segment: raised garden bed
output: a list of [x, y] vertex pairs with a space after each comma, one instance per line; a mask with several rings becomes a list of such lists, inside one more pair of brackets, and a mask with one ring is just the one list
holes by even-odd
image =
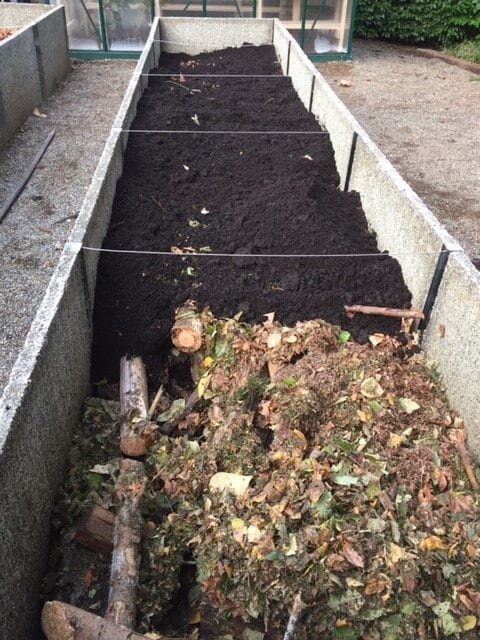
[[[192, 134], [130, 133], [123, 174], [119, 182], [105, 248], [129, 250], [168, 251], [172, 248], [239, 255], [233, 258], [189, 258], [112, 254], [101, 254], [94, 317], [93, 380], [117, 380], [119, 358], [126, 353], [142, 354], [155, 383], [163, 365], [173, 310], [190, 297], [222, 316], [242, 312], [246, 321], [261, 321], [263, 314], [273, 311], [285, 323], [318, 317], [343, 326], [362, 340], [375, 331], [396, 332], [400, 322], [361, 315], [349, 321], [343, 308], [346, 303], [408, 308], [411, 297], [404, 283], [398, 262], [389, 256], [350, 258], [350, 254], [379, 254], [374, 235], [368, 228], [358, 193], [339, 191], [339, 178], [329, 137], [301, 104], [289, 78], [193, 78], [188, 74], [280, 74], [279, 65], [273, 47], [245, 47], [196, 56], [162, 55], [159, 66], [153, 73], [166, 73], [167, 77], [152, 77], [131, 128], [135, 130], [188, 130]], [[242, 258], [240, 254], [348, 254], [342, 258], [267, 259]], [[312, 132], [305, 134], [244, 134], [249, 131]], [[235, 134], [194, 134], [195, 130], [239, 132]]]
[[39, 104], [51, 95], [59, 81], [63, 79], [69, 68], [68, 45], [64, 7], [53, 8], [37, 5], [0, 3], [0, 149], [4, 146], [16, 130]]

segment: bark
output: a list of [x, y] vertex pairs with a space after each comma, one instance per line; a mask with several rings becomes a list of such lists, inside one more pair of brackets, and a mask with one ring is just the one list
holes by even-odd
[[147, 640], [145, 636], [93, 614], [68, 604], [56, 601], [45, 603], [42, 612], [41, 621], [43, 630], [47, 640]]
[[178, 350], [187, 353], [193, 353], [201, 348], [202, 342], [203, 326], [194, 301], [188, 300], [185, 304], [178, 308], [176, 312], [174, 324], [171, 330], [171, 338], [174, 345]]
[[296, 629], [298, 625], [299, 621], [306, 606], [301, 599], [301, 591], [295, 595], [295, 596], [291, 612], [283, 639], [284, 640], [291, 640], [294, 638]]
[[463, 466], [468, 479], [472, 487], [476, 492], [479, 488], [479, 484], [476, 477], [465, 442], [465, 435], [462, 429], [455, 429], [450, 431], [450, 436], [456, 446]]
[[423, 319], [424, 315], [421, 311], [413, 309], [398, 309], [381, 307], [358, 305], [345, 305], [344, 309], [348, 316], [357, 313], [368, 315], [378, 315], [399, 318], [404, 318]]
[[113, 513], [98, 506], [94, 506], [87, 515], [81, 522], [74, 535], [74, 540], [78, 543], [91, 550], [107, 555], [111, 553], [113, 549], [113, 537], [115, 517]]
[[130, 358], [122, 357], [120, 365], [120, 407], [119, 414], [121, 422], [120, 435], [120, 447], [123, 454], [132, 457], [139, 457], [145, 455], [148, 447], [140, 430], [148, 419], [148, 388], [145, 367], [141, 358], [137, 357]]
[[140, 561], [140, 546], [143, 524], [139, 508], [139, 503], [145, 488], [146, 478], [144, 467], [141, 462], [125, 458], [120, 464], [120, 472], [115, 489], [119, 505], [115, 521], [111, 567], [109, 596], [107, 610], [105, 617], [118, 625], [131, 628], [135, 626], [136, 616], [136, 605], [138, 582], [138, 573]]

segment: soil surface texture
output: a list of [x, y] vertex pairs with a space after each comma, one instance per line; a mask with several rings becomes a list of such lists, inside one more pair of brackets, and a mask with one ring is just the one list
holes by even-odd
[[[366, 315], [347, 320], [342, 306], [353, 303], [404, 308], [410, 305], [410, 294], [403, 281], [399, 263], [378, 251], [375, 236], [369, 231], [358, 194], [341, 192], [329, 137], [301, 104], [288, 78], [191, 78], [186, 74], [280, 74], [273, 46], [230, 49], [191, 58], [181, 54], [163, 55], [156, 73], [167, 73], [173, 76], [151, 78], [131, 128], [136, 130], [299, 131], [311, 133], [285, 135], [271, 134], [131, 133], [129, 138], [123, 173], [117, 187], [110, 229], [103, 247], [111, 249], [164, 251], [189, 247], [201, 252], [230, 253], [235, 257], [189, 257], [103, 253], [100, 260], [94, 319], [93, 380], [117, 380], [120, 356], [135, 353], [144, 357], [153, 384], [161, 373], [162, 359], [170, 347], [169, 335], [174, 309], [190, 297], [203, 306], [209, 304], [216, 315], [232, 315], [240, 311], [247, 321], [263, 321], [264, 313], [275, 312], [277, 319], [286, 324], [318, 317], [342, 326], [360, 340], [375, 332], [395, 333], [399, 321]], [[244, 254], [346, 254], [375, 253], [376, 257], [306, 258], [248, 258]]]

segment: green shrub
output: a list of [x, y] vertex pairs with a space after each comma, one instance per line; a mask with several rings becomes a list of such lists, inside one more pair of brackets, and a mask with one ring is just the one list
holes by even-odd
[[445, 45], [449, 43], [461, 41], [480, 33], [480, 0], [358, 0], [355, 35], [368, 38], [376, 38], [414, 43], [428, 43]]

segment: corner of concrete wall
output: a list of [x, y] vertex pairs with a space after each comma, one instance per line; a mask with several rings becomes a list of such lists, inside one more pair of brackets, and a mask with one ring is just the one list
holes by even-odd
[[432, 312], [429, 324], [425, 332], [422, 345], [428, 355], [438, 366], [438, 370], [442, 375], [450, 404], [462, 417], [466, 425], [469, 447], [476, 458], [480, 462], [480, 280], [480, 274], [467, 257], [461, 251], [450, 255]]
[[279, 19], [274, 19], [273, 36], [273, 44], [275, 48], [278, 59], [280, 63], [281, 70], [284, 75], [287, 75], [287, 69], [289, 61], [289, 51], [293, 39], [292, 37]]
[[0, 571], [3, 594], [8, 594], [0, 603], [0, 637], [30, 640], [38, 635], [39, 617], [39, 593], [47, 559], [51, 512], [56, 494], [65, 474], [65, 466], [73, 428], [78, 424], [83, 399], [88, 392], [90, 355], [90, 327], [85, 299], [83, 278], [78, 254], [64, 252], [30, 330], [24, 347], [14, 367], [9, 381], [0, 401], [0, 530], [2, 534], [2, 552], [0, 556]]
[[40, 104], [42, 100], [42, 92], [38, 69], [34, 36], [32, 28], [28, 28], [18, 32], [15, 36], [4, 41], [0, 46], [0, 147], [4, 146], [16, 129], [21, 126], [36, 105]]
[[41, 79], [43, 99], [48, 98], [53, 92], [56, 86], [67, 74], [71, 65], [68, 50], [68, 39], [64, 6], [58, 6], [34, 23], [33, 28], [36, 46], [39, 74]]

